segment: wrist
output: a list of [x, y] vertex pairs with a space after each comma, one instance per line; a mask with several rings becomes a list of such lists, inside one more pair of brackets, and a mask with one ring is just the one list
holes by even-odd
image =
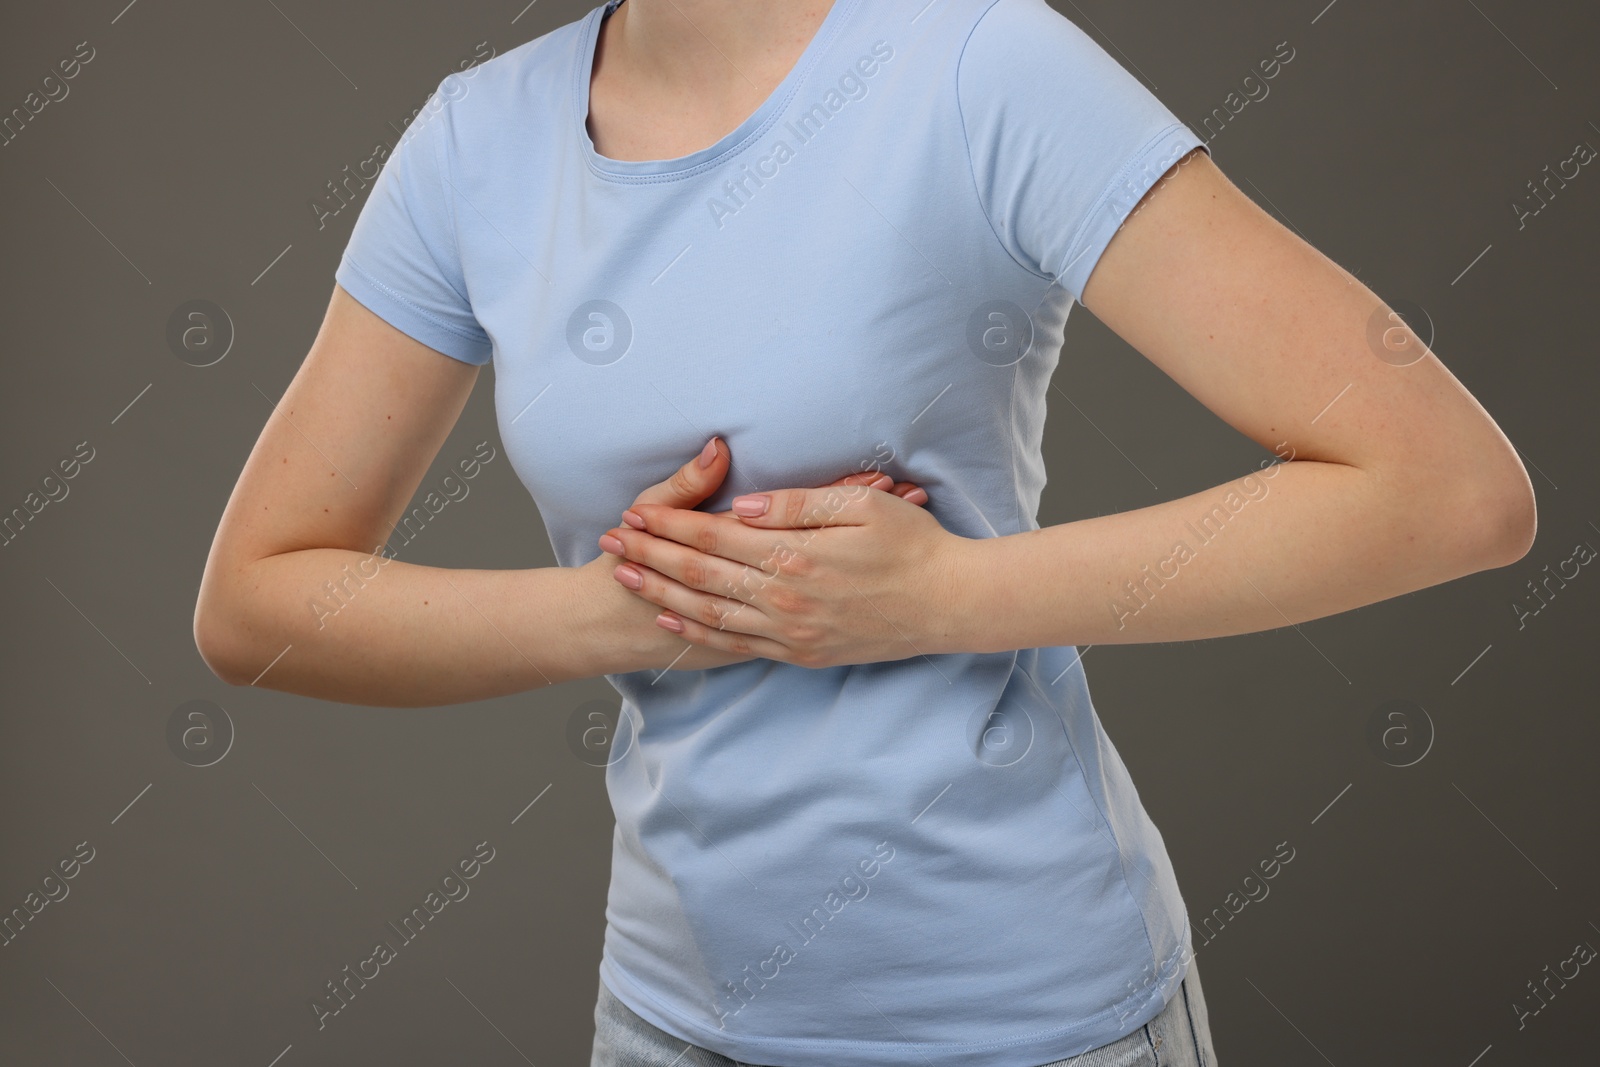
[[991, 651], [984, 647], [986, 590], [984, 539], [948, 534], [934, 568], [934, 579], [930, 584], [931, 603], [929, 607], [930, 631], [926, 639], [931, 654], [949, 654]]
[[625, 673], [651, 666], [659, 656], [656, 635], [639, 624], [643, 603], [611, 577], [618, 560], [612, 555], [604, 554], [587, 564], [557, 569], [560, 577], [560, 611], [567, 624], [562, 635], [574, 678], [593, 678], [608, 674]]

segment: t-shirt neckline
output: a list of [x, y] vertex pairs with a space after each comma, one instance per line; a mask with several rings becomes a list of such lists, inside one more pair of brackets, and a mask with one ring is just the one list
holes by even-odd
[[572, 119], [579, 147], [591, 171], [605, 179], [623, 182], [666, 182], [688, 177], [725, 161], [758, 140], [785, 110], [792, 97], [860, 0], [835, 0], [820, 26], [787, 75], [746, 120], [710, 146], [680, 157], [657, 160], [616, 160], [598, 154], [586, 127], [590, 84], [601, 21], [624, 1], [609, 0], [591, 11], [573, 64]]

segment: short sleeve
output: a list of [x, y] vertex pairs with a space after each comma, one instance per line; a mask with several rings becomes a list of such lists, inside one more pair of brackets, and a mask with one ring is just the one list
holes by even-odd
[[335, 274], [337, 282], [364, 306], [407, 335], [451, 357], [477, 366], [491, 359], [493, 345], [472, 311], [466, 292], [453, 215], [454, 190], [444, 152], [448, 130], [448, 99], [441, 90], [412, 122], [383, 166], [357, 219]]
[[957, 76], [958, 99], [979, 200], [999, 240], [1020, 265], [1058, 283], [1078, 302], [1091, 272], [1116, 231], [1144, 195], [1172, 165], [1193, 148], [1210, 149], [1150, 91], [1071, 21], [1040, 0], [996, 0], [977, 20], [962, 51]]

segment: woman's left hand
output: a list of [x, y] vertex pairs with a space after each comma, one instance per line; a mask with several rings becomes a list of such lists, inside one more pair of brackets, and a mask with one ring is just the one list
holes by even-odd
[[[717, 515], [658, 504], [637, 505], [623, 513], [624, 524], [606, 532], [624, 547], [614, 577], [641, 597], [665, 609], [656, 622], [693, 643], [812, 668], [890, 660], [951, 651], [963, 538], [948, 532], [924, 508], [866, 484], [808, 489], [786, 489], [738, 497], [732, 514]], [[739, 514], [748, 500], [766, 506], [758, 515]], [[890, 485], [884, 475], [873, 485]]]

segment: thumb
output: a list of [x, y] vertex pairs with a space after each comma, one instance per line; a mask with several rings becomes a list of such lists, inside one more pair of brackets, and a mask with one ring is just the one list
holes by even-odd
[[828, 486], [811, 489], [785, 489], [738, 496], [731, 503], [732, 513], [747, 525], [764, 528], [814, 528], [824, 526], [860, 525], [869, 521], [868, 516], [886, 505], [883, 501], [892, 495], [886, 491], [894, 486], [889, 476], [881, 474], [875, 482]]
[[645, 489], [634, 499], [633, 504], [662, 504], [676, 508], [691, 509], [710, 496], [721, 484], [729, 470], [727, 448], [714, 436], [696, 457], [680, 467], [668, 478]]

